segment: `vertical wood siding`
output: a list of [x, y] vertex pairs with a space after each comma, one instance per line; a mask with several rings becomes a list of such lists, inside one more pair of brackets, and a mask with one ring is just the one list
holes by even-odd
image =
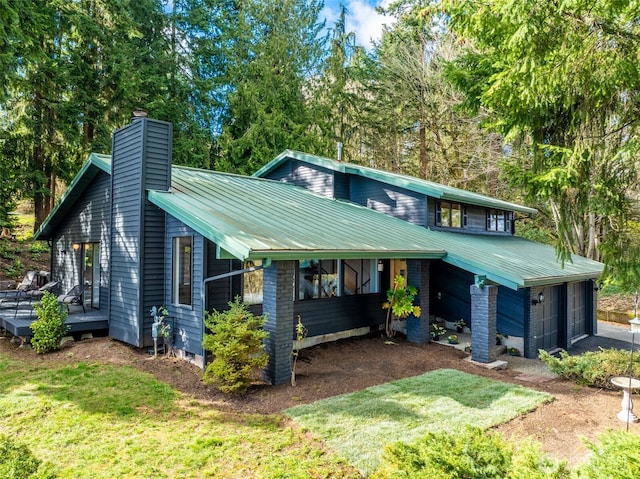
[[167, 190], [170, 184], [170, 173], [172, 138], [171, 124], [154, 120], [145, 119], [136, 121], [115, 132], [113, 143], [112, 174], [112, 223], [111, 246], [110, 336], [136, 346], [148, 346], [152, 345], [151, 330], [152, 318], [149, 312], [153, 305], [159, 306], [163, 300], [164, 272], [163, 266], [165, 238], [164, 213], [146, 200], [146, 189]]
[[431, 261], [430, 281], [431, 287], [431, 313], [448, 321], [455, 321], [463, 317], [467, 325], [471, 325], [471, 300], [469, 292], [470, 285], [474, 284], [474, 275], [471, 273], [438, 260]]
[[72, 246], [75, 243], [100, 243], [100, 275], [98, 279], [100, 287], [100, 300], [99, 309], [107, 311], [109, 303], [109, 246], [111, 229], [110, 202], [110, 176], [101, 170], [75, 204], [73, 212], [60, 226], [52, 242], [52, 264], [51, 279], [60, 282], [59, 291], [66, 292], [81, 281], [83, 262], [82, 249], [75, 251]]
[[367, 178], [352, 176], [350, 184], [351, 201], [383, 213], [394, 216], [414, 224], [422, 226], [426, 226], [426, 197], [423, 195]]
[[[164, 286], [164, 304], [169, 313], [169, 317], [172, 325], [174, 347], [192, 354], [203, 355], [202, 343], [204, 310], [202, 288], [204, 277], [204, 267], [206, 263], [205, 252], [205, 238], [167, 213], [166, 218], [166, 225], [167, 233], [165, 241], [165, 255], [164, 264], [166, 280]], [[189, 236], [193, 238], [192, 249], [192, 306], [172, 304], [172, 290], [173, 239], [177, 237], [184, 237]]]

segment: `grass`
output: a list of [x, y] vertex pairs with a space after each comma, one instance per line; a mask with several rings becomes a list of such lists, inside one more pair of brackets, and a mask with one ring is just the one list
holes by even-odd
[[418, 376], [373, 387], [354, 393], [347, 394], [288, 409], [285, 413], [331, 446], [338, 454], [365, 474], [371, 474], [378, 466], [384, 445], [398, 441], [411, 442], [428, 432], [461, 430], [466, 425], [486, 428], [505, 422], [550, 400], [550, 395], [515, 385], [500, 382], [454, 370], [442, 369]]
[[0, 357], [0, 432], [26, 444], [37, 458], [54, 464], [60, 478], [201, 478], [316, 478], [330, 477], [341, 478], [360, 477], [357, 473], [334, 455], [326, 453], [321, 447], [283, 424], [282, 417], [221, 412], [212, 406], [190, 399], [149, 375], [127, 366], [80, 364], [69, 366], [50, 367], [16, 362]]

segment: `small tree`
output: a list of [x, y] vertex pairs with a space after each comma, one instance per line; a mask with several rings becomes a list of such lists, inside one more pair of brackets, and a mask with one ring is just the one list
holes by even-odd
[[65, 323], [68, 314], [66, 310], [60, 306], [55, 295], [47, 291], [43, 295], [41, 302], [33, 307], [38, 319], [31, 324], [31, 328], [33, 332], [31, 340], [31, 345], [37, 353], [45, 353], [59, 348], [61, 340], [68, 331], [68, 327]]
[[238, 296], [234, 301], [229, 303], [229, 309], [223, 312], [215, 311], [206, 315], [204, 321], [206, 326], [211, 333], [204, 336], [203, 345], [204, 349], [213, 353], [214, 359], [206, 368], [203, 379], [208, 383], [215, 383], [222, 392], [244, 394], [251, 384], [253, 372], [267, 366], [268, 357], [264, 349], [264, 340], [268, 337], [268, 333], [262, 329], [266, 321], [266, 316], [257, 316], [251, 313], [245, 304], [241, 302]]
[[421, 315], [421, 310], [420, 306], [415, 306], [413, 303], [418, 291], [416, 287], [405, 284], [405, 278], [399, 274], [394, 277], [394, 284], [393, 288], [387, 291], [387, 301], [382, 305], [383, 309], [387, 309], [386, 326], [386, 332], [387, 336], [392, 336], [393, 332], [391, 325], [391, 312], [395, 318], [407, 318], [411, 313], [417, 317]]

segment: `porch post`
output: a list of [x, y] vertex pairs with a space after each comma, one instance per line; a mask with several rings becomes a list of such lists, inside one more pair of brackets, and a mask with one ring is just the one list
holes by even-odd
[[265, 348], [269, 358], [269, 362], [263, 373], [264, 378], [272, 384], [281, 384], [290, 381], [291, 375], [291, 361], [293, 344], [294, 318], [293, 300], [294, 296], [294, 275], [295, 261], [273, 261], [270, 267], [264, 269], [263, 282], [263, 314], [267, 314], [267, 320], [264, 329], [270, 333], [265, 342]]
[[429, 270], [430, 260], [407, 260], [408, 284], [418, 288], [418, 294], [413, 304], [421, 306], [421, 313], [420, 317], [416, 317], [412, 314], [407, 317], [407, 341], [415, 343], [424, 343], [429, 341], [429, 301], [430, 279]]
[[497, 295], [498, 287], [493, 285], [486, 285], [479, 287], [475, 285], [470, 285], [471, 305], [471, 330], [472, 360], [483, 363], [488, 363], [496, 360], [496, 353], [495, 349], [497, 329]]

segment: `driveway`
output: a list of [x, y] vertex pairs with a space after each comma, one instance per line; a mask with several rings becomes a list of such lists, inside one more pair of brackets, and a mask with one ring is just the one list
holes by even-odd
[[[568, 350], [571, 355], [575, 355], [590, 351], [597, 351], [599, 347], [606, 349], [614, 348], [619, 349], [630, 349], [632, 345], [632, 335], [629, 326], [619, 324], [598, 321], [598, 332], [595, 336], [590, 336], [572, 345]], [[640, 344], [640, 333], [635, 338], [635, 350]]]

